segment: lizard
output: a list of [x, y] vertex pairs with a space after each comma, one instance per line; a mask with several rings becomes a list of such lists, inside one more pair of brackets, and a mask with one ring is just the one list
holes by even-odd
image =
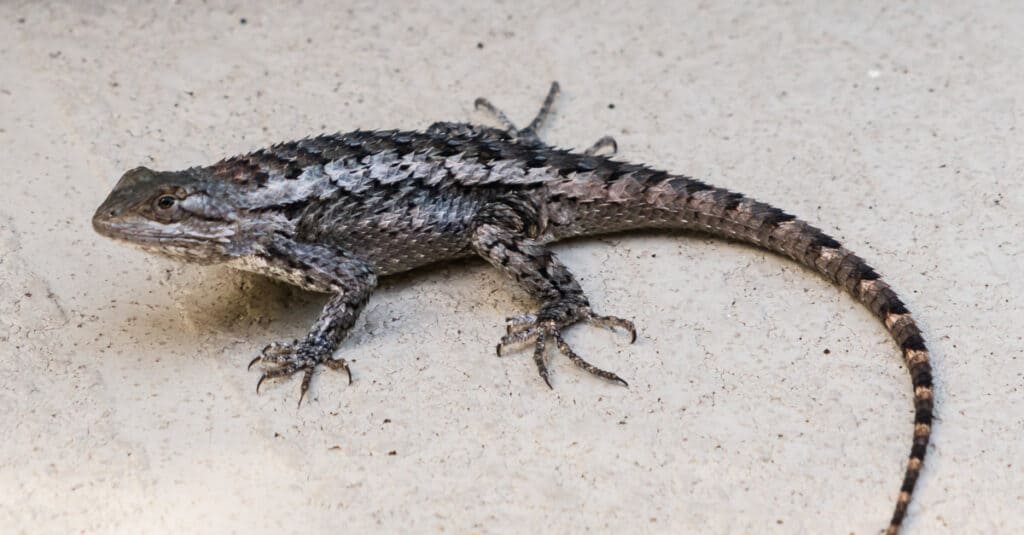
[[861, 258], [819, 229], [776, 207], [687, 176], [613, 159], [618, 144], [607, 135], [582, 152], [548, 146], [538, 135], [561, 88], [554, 81], [535, 119], [521, 129], [486, 98], [476, 99], [475, 108], [491, 113], [500, 128], [461, 122], [436, 122], [423, 131], [362, 130], [309, 137], [179, 171], [156, 171], [142, 166], [125, 172], [91, 220], [98, 234], [185, 262], [223, 265], [264, 275], [331, 296], [305, 338], [268, 344], [249, 364], [262, 366], [256, 393], [265, 380], [301, 375], [300, 406], [316, 369], [322, 366], [353, 376], [346, 359], [334, 355], [366, 305], [380, 278], [430, 264], [465, 257], [480, 257], [505, 274], [540, 303], [533, 313], [510, 317], [496, 349], [499, 356], [506, 347], [533, 344], [533, 360], [542, 379], [551, 388], [546, 358], [553, 348], [591, 375], [628, 386], [619, 375], [591, 364], [573, 350], [561, 333], [580, 322], [627, 332], [635, 342], [637, 332], [631, 320], [596, 313], [570, 270], [552, 253], [549, 244], [563, 239], [639, 229], [691, 230], [756, 246], [792, 259], [844, 289], [880, 319], [900, 349], [911, 378], [915, 411], [912, 447], [887, 533], [895, 535], [902, 526], [929, 442], [933, 417], [933, 380], [929, 355], [919, 327], [895, 291]]

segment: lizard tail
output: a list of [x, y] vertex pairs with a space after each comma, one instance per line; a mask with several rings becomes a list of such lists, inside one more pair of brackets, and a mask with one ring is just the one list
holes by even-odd
[[577, 202], [580, 227], [564, 231], [568, 236], [640, 228], [681, 228], [700, 231], [761, 247], [785, 255], [814, 270], [848, 292], [881, 320], [901, 350], [912, 380], [915, 411], [913, 440], [905, 475], [886, 534], [896, 535], [903, 521], [926, 454], [933, 417], [933, 384], [929, 354], [919, 329], [906, 307], [896, 294], [866, 262], [819, 229], [779, 209], [728, 190], [714, 187], [692, 178], [649, 169], [642, 166], [592, 159], [578, 162], [574, 170], [583, 172], [551, 184], [550, 193], [555, 200]]
[[715, 234], [760, 246], [787, 256], [816, 271], [848, 292], [881, 320], [901, 350], [912, 380], [915, 410], [913, 440], [904, 478], [890, 523], [886, 531], [887, 535], [896, 535], [906, 515], [909, 502], [923, 464], [930, 437], [933, 417], [933, 382], [928, 352], [919, 328], [899, 297], [866, 262], [819, 229], [774, 207], [722, 189], [709, 188], [686, 196], [684, 214], [693, 218], [687, 226], [711, 232]]

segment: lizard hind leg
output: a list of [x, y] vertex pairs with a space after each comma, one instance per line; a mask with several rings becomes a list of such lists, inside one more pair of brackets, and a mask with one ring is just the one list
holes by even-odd
[[[515, 124], [502, 110], [485, 98], [481, 97], [474, 101], [475, 108], [486, 112], [499, 122], [506, 133], [519, 141], [537, 145], [545, 144], [537, 132], [548, 122], [553, 105], [560, 92], [560, 86], [556, 80], [551, 85], [539, 111], [526, 128], [520, 129]], [[583, 152], [589, 156], [603, 154], [610, 156], [615, 155], [618, 150], [616, 140], [610, 136], [603, 136]]]
[[555, 100], [560, 92], [560, 87], [557, 81], [553, 81], [543, 102], [535, 117], [526, 128], [519, 132], [521, 136], [527, 133], [535, 137], [537, 136], [536, 132], [545, 125], [549, 116]]
[[568, 269], [543, 245], [521, 231], [530, 226], [523, 224], [521, 213], [509, 205], [498, 203], [481, 211], [472, 239], [474, 249], [483, 258], [518, 282], [528, 292], [542, 302], [537, 313], [507, 318], [507, 333], [495, 348], [499, 357], [506, 346], [534, 343], [533, 357], [539, 373], [549, 387], [551, 386], [546, 358], [547, 349], [552, 345], [579, 367], [592, 374], [628, 386], [626, 382], [616, 374], [592, 365], [577, 354], [563, 338], [563, 330], [582, 321], [599, 326], [624, 329], [635, 341], [636, 331], [633, 323], [625, 319], [594, 314], [582, 290]]
[[560, 86], [556, 80], [551, 85], [539, 111], [526, 128], [520, 129], [509, 119], [507, 115], [487, 99], [482, 97], [475, 100], [474, 104], [477, 109], [485, 111], [492, 115], [505, 129], [510, 135], [520, 141], [539, 145], [543, 144], [537, 132], [543, 127], [550, 115], [555, 100], [560, 92]]

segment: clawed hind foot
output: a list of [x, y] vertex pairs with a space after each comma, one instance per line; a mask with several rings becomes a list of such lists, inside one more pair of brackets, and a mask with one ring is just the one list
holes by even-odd
[[[551, 113], [555, 100], [560, 92], [560, 87], [557, 81], [552, 83], [540, 109], [534, 118], [526, 128], [519, 129], [503, 111], [485, 98], [481, 97], [475, 100], [474, 105], [477, 109], [487, 112], [499, 122], [506, 132], [518, 141], [526, 143], [540, 145], [544, 144], [538, 133], [547, 121]], [[608, 157], [617, 153], [617, 142], [610, 136], [604, 136], [583, 152], [587, 155], [592, 157], [606, 150]]]
[[507, 318], [507, 334], [503, 336], [496, 348], [497, 356], [502, 356], [504, 347], [532, 342], [534, 346], [533, 358], [539, 374], [548, 386], [552, 387], [547, 366], [546, 355], [549, 341], [553, 343], [561, 353], [579, 367], [593, 375], [628, 386], [627, 382], [616, 374], [598, 367], [586, 361], [575, 352], [563, 338], [562, 330], [578, 322], [588, 322], [601, 327], [622, 329], [631, 336], [631, 343], [635, 342], [637, 336], [635, 326], [631, 321], [618, 317], [596, 315], [589, 311], [585, 311], [578, 316], [562, 322], [551, 319], [540, 319], [535, 315], [525, 315]]

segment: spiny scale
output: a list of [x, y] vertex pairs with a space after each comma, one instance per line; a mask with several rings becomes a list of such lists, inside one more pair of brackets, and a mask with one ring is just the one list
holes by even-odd
[[423, 132], [360, 131], [307, 138], [178, 172], [158, 172], [140, 168], [127, 172], [92, 219], [101, 234], [185, 261], [225, 264], [275, 277], [332, 296], [305, 339], [269, 345], [256, 360], [266, 368], [259, 381], [302, 373], [300, 402], [318, 365], [352, 374], [345, 359], [332, 357], [360, 314], [381, 276], [464, 256], [479, 256], [509, 276], [540, 302], [535, 313], [512, 319], [498, 348], [532, 342], [537, 370], [550, 387], [547, 352], [554, 348], [590, 374], [625, 385], [625, 380], [584, 360], [564, 341], [561, 331], [579, 322], [636, 332], [629, 320], [596, 314], [570, 271], [547, 249], [547, 244], [564, 238], [642, 228], [690, 229], [753, 244], [789, 257], [825, 276], [869, 308], [884, 324], [900, 348], [911, 375], [915, 408], [913, 443], [905, 476], [887, 533], [895, 534], [901, 525], [923, 462], [931, 431], [933, 400], [930, 361], [921, 333], [904, 304], [871, 267], [822, 231], [777, 208], [693, 179], [596, 155], [616, 142], [607, 136], [580, 153], [544, 145], [537, 134], [559, 90], [555, 83], [537, 117], [526, 129], [518, 129], [488, 101], [479, 98], [476, 105], [499, 116], [504, 130], [462, 123], [436, 123]]

